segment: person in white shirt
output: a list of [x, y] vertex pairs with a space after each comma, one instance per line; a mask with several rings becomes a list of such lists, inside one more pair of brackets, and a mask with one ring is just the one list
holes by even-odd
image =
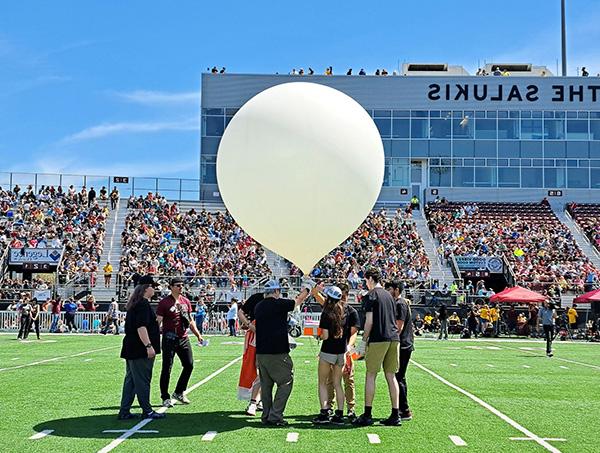
[[229, 330], [229, 336], [237, 336], [236, 327], [236, 323], [238, 315], [237, 313], [238, 311], [237, 300], [236, 298], [232, 298], [227, 315], [227, 319]]

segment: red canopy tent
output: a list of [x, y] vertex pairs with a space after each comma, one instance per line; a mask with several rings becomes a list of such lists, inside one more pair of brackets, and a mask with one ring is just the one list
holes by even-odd
[[577, 304], [583, 304], [595, 302], [600, 302], [600, 289], [596, 289], [596, 290], [591, 291], [579, 296], [572, 301]]
[[490, 302], [511, 303], [540, 303], [545, 301], [546, 297], [540, 294], [525, 288], [517, 286], [504, 289], [504, 290], [490, 297]]

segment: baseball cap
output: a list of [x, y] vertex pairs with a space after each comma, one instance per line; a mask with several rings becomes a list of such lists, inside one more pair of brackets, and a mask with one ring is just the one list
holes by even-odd
[[336, 300], [340, 300], [342, 296], [342, 292], [340, 288], [336, 286], [329, 286], [324, 289], [324, 294], [329, 297]]
[[170, 279], [169, 286], [173, 286], [176, 284], [185, 283], [183, 278], [179, 277], [174, 277]]
[[141, 277], [139, 279], [137, 283], [139, 285], [150, 285], [154, 287], [158, 287], [159, 286], [157, 282], [154, 279], [152, 275], [148, 274]]
[[281, 287], [280, 283], [276, 280], [269, 280], [265, 285], [264, 289], [266, 292], [269, 291], [273, 291], [281, 289]]

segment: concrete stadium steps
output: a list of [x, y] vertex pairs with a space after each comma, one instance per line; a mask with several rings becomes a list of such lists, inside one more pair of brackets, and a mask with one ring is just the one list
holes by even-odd
[[[180, 212], [186, 212], [192, 209], [199, 211], [203, 209], [209, 212], [220, 212], [225, 213], [227, 210], [223, 203], [200, 202], [188, 201], [180, 201], [182, 202], [177, 202], [179, 207]], [[169, 203], [173, 203], [170, 200]]]
[[570, 215], [567, 214], [564, 210], [564, 206], [557, 206], [553, 205], [552, 207], [553, 211], [561, 222], [570, 230], [576, 243], [583, 252], [598, 269], [600, 269], [600, 255]]
[[266, 253], [267, 257], [267, 262], [273, 276], [278, 277], [289, 276], [290, 272], [290, 269], [284, 258], [280, 256], [274, 252], [270, 250], [265, 248]]
[[430, 262], [430, 278], [439, 281], [441, 287], [446, 282], [449, 286], [455, 279], [450, 267], [444, 265], [437, 251], [438, 243], [433, 237], [428, 227], [422, 209], [413, 211], [413, 219], [416, 225], [417, 231], [424, 243], [425, 250]]

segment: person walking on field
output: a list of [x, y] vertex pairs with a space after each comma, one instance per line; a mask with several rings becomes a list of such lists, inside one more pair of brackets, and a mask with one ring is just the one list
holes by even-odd
[[544, 301], [542, 306], [539, 311], [539, 316], [541, 320], [543, 329], [544, 336], [546, 341], [546, 353], [547, 357], [553, 357], [552, 347], [552, 343], [554, 335], [554, 327], [557, 316], [556, 310], [554, 309], [554, 305], [546, 301]]

